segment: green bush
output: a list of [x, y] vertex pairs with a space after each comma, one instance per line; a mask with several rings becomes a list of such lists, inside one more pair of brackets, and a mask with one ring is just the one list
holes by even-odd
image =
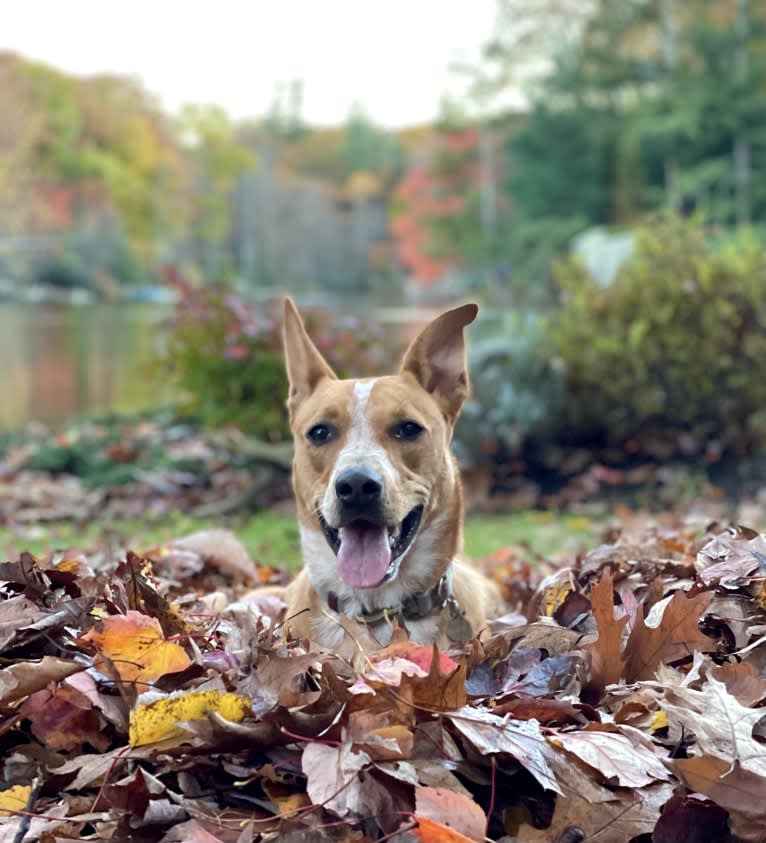
[[[284, 438], [288, 434], [285, 404], [287, 389], [281, 343], [281, 302], [255, 305], [224, 284], [197, 288], [178, 282], [179, 298], [174, 315], [166, 326], [165, 343], [160, 362], [163, 373], [178, 396], [183, 409], [199, 418], [206, 426], [234, 425], [255, 436], [274, 441]], [[317, 346], [342, 377], [376, 373], [384, 369], [389, 361], [382, 330], [351, 316], [340, 316], [311, 308], [303, 313], [308, 330]]]
[[563, 397], [561, 372], [552, 356], [546, 336], [546, 322], [538, 312], [520, 311], [505, 315], [498, 333], [475, 340], [469, 347], [469, 366], [471, 374], [471, 396], [465, 405], [455, 432], [455, 451], [465, 465], [480, 464], [488, 457], [499, 455], [510, 456], [520, 451], [527, 440], [549, 438], [559, 418]]
[[573, 259], [558, 264], [555, 273], [561, 294], [561, 307], [550, 323], [549, 344], [564, 366], [566, 388], [565, 431], [576, 436], [599, 437], [613, 443], [654, 430], [686, 430], [700, 438], [717, 437], [729, 445], [766, 426], [766, 251], [751, 232], [743, 231], [721, 244], [701, 224], [666, 216], [638, 231], [635, 254], [623, 265], [612, 285], [603, 288], [588, 276], [581, 263]]

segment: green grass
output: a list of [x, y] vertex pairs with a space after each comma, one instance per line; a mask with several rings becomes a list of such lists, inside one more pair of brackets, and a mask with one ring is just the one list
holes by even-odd
[[[229, 522], [197, 520], [178, 514], [160, 523], [136, 520], [83, 526], [68, 524], [46, 526], [38, 525], [22, 534], [0, 528], [0, 555], [11, 558], [23, 549], [38, 555], [57, 548], [76, 547], [84, 549], [130, 547], [137, 550], [149, 548], [197, 530], [213, 527], [230, 526], [257, 562], [262, 564], [295, 568], [300, 564], [297, 525], [294, 516], [275, 512], [264, 512], [253, 516]], [[582, 517], [548, 512], [522, 511], [508, 514], [472, 514], [466, 519], [465, 534], [466, 553], [473, 558], [481, 558], [502, 547], [521, 544], [527, 545], [533, 554], [547, 557], [594, 542], [598, 525]]]

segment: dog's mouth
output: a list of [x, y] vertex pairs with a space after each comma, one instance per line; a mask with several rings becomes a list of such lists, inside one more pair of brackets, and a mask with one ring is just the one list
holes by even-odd
[[424, 507], [420, 505], [412, 509], [399, 525], [390, 526], [362, 518], [356, 519], [339, 528], [329, 526], [320, 513], [319, 521], [326, 539], [338, 558], [339, 572], [345, 583], [356, 588], [369, 588], [378, 586], [393, 579], [397, 575], [401, 559], [412, 543], [419, 529]]

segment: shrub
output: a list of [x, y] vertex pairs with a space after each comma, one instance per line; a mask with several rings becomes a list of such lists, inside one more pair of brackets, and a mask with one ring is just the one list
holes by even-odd
[[[195, 415], [207, 426], [235, 425], [256, 436], [275, 441], [288, 435], [285, 403], [287, 388], [281, 344], [281, 303], [276, 301], [263, 305], [255, 305], [226, 285], [194, 288], [184, 283], [176, 283], [180, 296], [174, 315], [166, 326], [166, 338], [161, 360], [162, 370], [178, 394], [183, 409]], [[382, 330], [351, 316], [340, 316], [312, 308], [303, 313], [307, 328], [317, 346], [341, 377], [379, 372], [388, 363]]]
[[463, 410], [455, 435], [455, 450], [465, 464], [481, 464], [488, 456], [516, 454], [527, 440], [533, 438], [544, 439], [550, 436], [557, 422], [562, 402], [562, 378], [546, 339], [545, 319], [536, 312], [520, 311], [504, 316], [499, 332], [473, 342], [469, 347], [469, 366], [471, 374], [472, 393]]
[[564, 365], [566, 381], [566, 429], [575, 436], [600, 437], [614, 443], [651, 430], [685, 429], [700, 438], [719, 437], [727, 445], [763, 426], [766, 409], [766, 251], [751, 233], [744, 230], [724, 244], [716, 243], [707, 229], [698, 223], [665, 217], [639, 230], [634, 254], [623, 266], [609, 287], [600, 287], [575, 259], [560, 262], [555, 273], [561, 293], [561, 309], [550, 324], [549, 343]]

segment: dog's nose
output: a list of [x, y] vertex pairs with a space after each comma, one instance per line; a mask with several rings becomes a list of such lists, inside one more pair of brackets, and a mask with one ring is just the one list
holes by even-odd
[[355, 467], [343, 470], [337, 478], [335, 486], [336, 495], [344, 511], [348, 515], [372, 514], [378, 507], [381, 501], [383, 485], [380, 476], [372, 470], [366, 467]]

